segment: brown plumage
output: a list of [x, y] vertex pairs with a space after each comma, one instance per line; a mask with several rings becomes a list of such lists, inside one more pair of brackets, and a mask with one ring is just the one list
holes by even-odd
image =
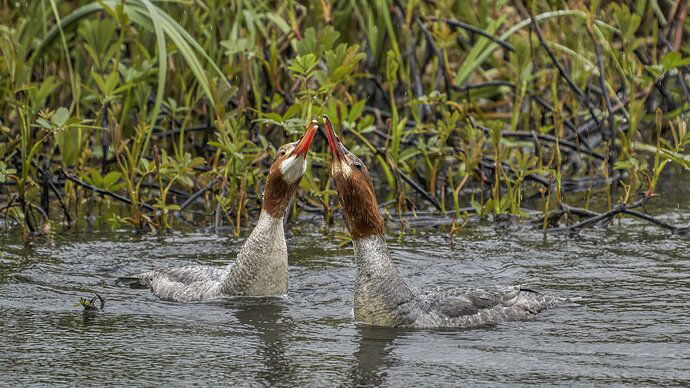
[[343, 210], [343, 214], [346, 225], [350, 231], [353, 239], [361, 238], [373, 235], [381, 235], [385, 233], [385, 224], [378, 208], [378, 204], [373, 189], [373, 184], [367, 168], [361, 160], [347, 151], [337, 138], [333, 130], [332, 125], [326, 116], [323, 117], [329, 144], [333, 157], [331, 168], [333, 178]]
[[366, 170], [352, 172], [348, 178], [341, 174], [335, 175], [336, 187], [341, 187], [338, 193], [343, 210], [344, 218], [349, 230], [351, 230], [353, 239], [365, 237], [385, 233], [385, 227], [384, 221], [379, 211], [375, 196], [372, 189], [371, 180]]
[[[285, 181], [280, 171], [280, 165], [289, 156], [285, 155], [279, 155], [272, 164], [268, 174], [263, 196], [262, 205], [263, 210], [275, 218], [281, 218], [287, 207], [288, 204], [300, 182], [298, 181], [291, 184]], [[285, 147], [284, 145], [279, 152]]]

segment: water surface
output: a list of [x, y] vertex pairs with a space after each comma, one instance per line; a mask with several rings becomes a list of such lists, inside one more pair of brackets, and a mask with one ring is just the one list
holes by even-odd
[[[448, 386], [467, 384], [568, 384], [685, 385], [690, 379], [690, 275], [689, 238], [674, 236], [640, 221], [624, 220], [619, 226], [584, 231], [579, 238], [544, 236], [532, 230], [498, 230], [489, 225], [471, 225], [452, 239], [445, 230], [434, 228], [413, 229], [400, 239], [392, 229], [389, 240], [397, 266], [413, 286], [523, 284], [565, 296], [582, 298], [581, 303], [544, 312], [533, 322], [507, 322], [494, 327], [469, 330], [395, 330], [361, 326], [352, 321], [354, 266], [351, 247], [339, 248], [333, 234], [317, 224], [300, 223], [292, 227], [288, 242], [290, 257], [290, 294], [285, 298], [231, 300], [186, 304], [160, 301], [147, 290], [132, 289], [117, 283], [116, 278], [154, 268], [194, 264], [225, 265], [238, 251], [244, 238], [219, 237], [209, 233], [180, 234], [163, 239], [135, 236], [128, 232], [57, 233], [52, 243], [36, 243], [26, 248], [13, 233], [0, 238], [0, 382], [16, 384], [36, 383], [145, 385], [184, 384], [302, 385], [307, 386], [399, 385]], [[104, 313], [85, 316], [74, 303], [96, 291], [108, 300]], [[690, 224], [690, 214], [684, 206], [664, 209], [664, 218], [677, 224]]]

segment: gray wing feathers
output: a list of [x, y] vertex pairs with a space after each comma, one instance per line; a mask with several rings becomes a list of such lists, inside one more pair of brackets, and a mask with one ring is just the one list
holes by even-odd
[[163, 299], [185, 302], [213, 298], [218, 292], [222, 279], [226, 276], [228, 272], [226, 268], [219, 268], [197, 265], [186, 266], [152, 271], [139, 275], [141, 282], [149, 286], [155, 295]]
[[430, 303], [430, 307], [446, 318], [460, 318], [474, 316], [481, 320], [485, 320], [489, 323], [506, 319], [530, 319], [539, 311], [557, 302], [555, 298], [532, 292], [521, 291], [520, 286], [511, 286], [509, 287], [500, 287], [489, 289], [475, 289], [465, 290], [457, 289], [444, 291], [428, 295], [427, 301]]

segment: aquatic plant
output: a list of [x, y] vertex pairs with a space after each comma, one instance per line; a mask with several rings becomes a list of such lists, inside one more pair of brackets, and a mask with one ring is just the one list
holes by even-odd
[[[395, 218], [429, 208], [464, 222], [470, 212], [484, 217], [506, 214], [527, 220], [539, 212], [541, 227], [563, 226], [562, 215], [593, 219], [590, 208], [620, 217], [641, 198], [651, 198], [667, 170], [690, 170], [688, 111], [690, 107], [687, 2], [665, 0], [602, 4], [446, 0], [433, 2], [381, 0], [371, 1], [213, 1], [202, 2], [134, 0], [70, 1], [43, 0], [0, 4], [0, 202], [0, 214], [22, 226], [26, 236], [49, 233], [50, 225], [61, 221], [78, 228], [85, 214], [99, 213], [97, 219], [115, 226], [130, 224], [136, 229], [162, 231], [188, 224], [222, 226], [225, 222], [238, 234], [261, 199], [262, 178], [276, 145], [295, 138], [309, 119], [328, 113], [349, 149], [365, 158], [375, 176], [388, 215]], [[314, 167], [307, 172], [290, 213], [296, 217], [302, 210], [321, 213], [329, 223], [337, 210], [327, 170], [318, 168], [329, 160], [324, 148], [313, 153]], [[572, 210], [571, 202], [584, 206], [585, 212]]]

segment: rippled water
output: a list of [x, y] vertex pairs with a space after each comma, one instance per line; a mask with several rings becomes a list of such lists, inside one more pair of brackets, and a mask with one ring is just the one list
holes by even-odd
[[[124, 233], [59, 234], [52, 243], [24, 247], [15, 236], [0, 236], [0, 382], [20, 384], [35, 383], [157, 385], [171, 383], [332, 386], [337, 385], [429, 385], [562, 383], [569, 385], [586, 384], [683, 385], [690, 381], [690, 238], [673, 236], [635, 220], [624, 220], [620, 226], [584, 231], [581, 237], [544, 236], [533, 231], [500, 231], [488, 226], [471, 226], [452, 240], [445, 231], [431, 228], [413, 231], [398, 239], [392, 231], [389, 241], [397, 264], [412, 285], [460, 285], [527, 284], [561, 295], [583, 298], [578, 305], [549, 310], [531, 322], [509, 322], [490, 328], [451, 331], [382, 329], [357, 326], [352, 319], [354, 267], [351, 248], [337, 248], [337, 241], [317, 226], [294, 226], [288, 239], [290, 258], [290, 290], [287, 298], [238, 300], [185, 304], [160, 301], [147, 290], [131, 289], [116, 282], [118, 277], [155, 268], [197, 263], [223, 265], [235, 255], [244, 240], [197, 233], [161, 239]], [[74, 303], [96, 291], [107, 299], [104, 313], [85, 316]], [[667, 209], [664, 216], [675, 223], [690, 225], [690, 212], [685, 209]]]

